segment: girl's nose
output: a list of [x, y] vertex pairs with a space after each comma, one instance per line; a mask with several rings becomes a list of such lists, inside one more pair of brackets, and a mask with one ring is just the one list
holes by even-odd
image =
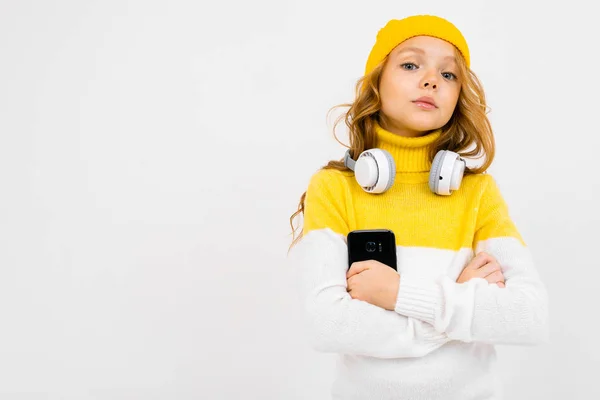
[[426, 75], [424, 77], [423, 82], [424, 88], [428, 88], [430, 87], [437, 88], [437, 75], [436, 77], [437, 72], [430, 69], [426, 71]]

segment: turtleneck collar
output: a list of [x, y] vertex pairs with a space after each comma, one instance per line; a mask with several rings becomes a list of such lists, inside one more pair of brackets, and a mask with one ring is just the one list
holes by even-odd
[[375, 125], [375, 131], [377, 139], [377, 143], [376, 147], [386, 150], [391, 153], [396, 165], [396, 172], [429, 172], [431, 165], [429, 158], [429, 145], [433, 143], [441, 134], [441, 128], [419, 137], [407, 137], [399, 135], [384, 129], [376, 122]]

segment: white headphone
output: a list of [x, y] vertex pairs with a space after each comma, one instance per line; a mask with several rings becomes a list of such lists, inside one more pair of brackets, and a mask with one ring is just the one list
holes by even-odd
[[[344, 165], [355, 173], [355, 179], [365, 192], [378, 194], [387, 191], [394, 183], [396, 170], [394, 159], [388, 151], [378, 148], [374, 148], [363, 151], [355, 162], [350, 156], [350, 150], [347, 150], [344, 159]], [[439, 150], [432, 163], [429, 178], [429, 187], [432, 192], [441, 195], [450, 195], [453, 190], [458, 190], [461, 184], [466, 164], [465, 160], [456, 153], [448, 150]]]

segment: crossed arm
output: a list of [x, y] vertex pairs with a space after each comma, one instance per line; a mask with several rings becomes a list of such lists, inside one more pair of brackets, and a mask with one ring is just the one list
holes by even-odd
[[347, 293], [347, 246], [343, 235], [337, 232], [347, 231], [343, 206], [344, 199], [335, 198], [331, 192], [344, 193], [342, 189], [331, 187], [336, 183], [313, 179], [307, 192], [305, 228], [309, 231], [291, 251], [289, 257], [297, 274], [297, 283], [303, 306], [308, 336], [313, 347], [319, 351], [373, 356], [382, 358], [417, 357], [427, 354], [451, 340], [478, 341], [494, 344], [536, 344], [548, 342], [548, 296], [535, 268], [532, 258], [508, 215], [508, 209], [494, 181], [489, 177], [479, 207], [474, 243], [475, 254], [485, 250], [501, 264], [505, 280], [505, 289], [491, 284], [481, 277], [459, 284], [449, 277], [425, 278], [413, 273], [402, 274], [395, 310], [386, 310], [364, 301], [354, 299]]
[[446, 334], [437, 332], [431, 324], [418, 319], [401, 315], [394, 311], [387, 310], [363, 301], [351, 298], [347, 290], [346, 272], [347, 268], [347, 248], [343, 236], [327, 228], [309, 232], [290, 252], [289, 259], [296, 274], [296, 280], [303, 308], [308, 337], [313, 349], [320, 351], [362, 355], [383, 358], [416, 357], [425, 355], [441, 346], [450, 340]]

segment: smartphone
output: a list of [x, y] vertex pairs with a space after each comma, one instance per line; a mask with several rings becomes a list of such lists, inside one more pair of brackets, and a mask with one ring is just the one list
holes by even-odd
[[387, 265], [397, 271], [396, 244], [395, 235], [392, 230], [386, 229], [367, 229], [365, 230], [356, 230], [349, 232], [347, 236], [348, 254], [348, 269], [355, 261], [376, 260]]

